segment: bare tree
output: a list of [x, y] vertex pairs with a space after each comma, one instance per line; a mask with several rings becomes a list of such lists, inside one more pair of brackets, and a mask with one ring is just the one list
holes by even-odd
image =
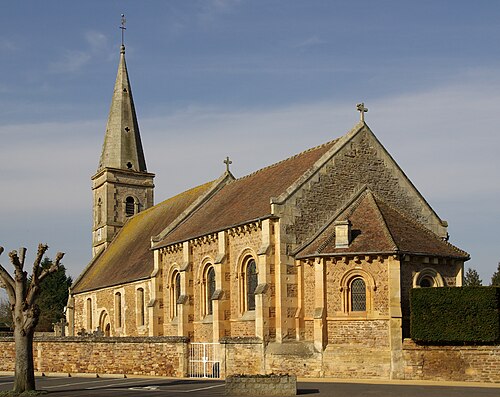
[[[33, 340], [34, 330], [40, 315], [40, 310], [36, 302], [40, 292], [41, 283], [45, 277], [58, 269], [64, 253], [58, 252], [55, 260], [49, 268], [44, 269], [41, 265], [42, 259], [49, 246], [39, 243], [37, 254], [33, 264], [32, 273], [30, 279], [24, 268], [26, 248], [20, 248], [19, 253], [14, 250], [9, 253], [10, 260], [14, 268], [14, 277], [12, 277], [0, 263], [0, 279], [8, 295], [13, 320], [16, 358], [15, 367], [15, 378], [13, 392], [20, 393], [26, 391], [35, 390], [34, 366], [33, 357]], [[4, 249], [0, 246], [0, 256]]]

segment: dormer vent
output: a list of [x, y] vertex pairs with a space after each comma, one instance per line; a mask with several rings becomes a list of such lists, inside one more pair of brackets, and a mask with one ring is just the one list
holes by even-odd
[[348, 220], [341, 221], [335, 221], [334, 226], [335, 224], [335, 248], [348, 248], [351, 241], [351, 229], [352, 223]]

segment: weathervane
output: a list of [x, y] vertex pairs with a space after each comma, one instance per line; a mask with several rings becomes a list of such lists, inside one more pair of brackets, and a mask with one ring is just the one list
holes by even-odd
[[363, 102], [356, 105], [357, 109], [360, 113], [360, 121], [364, 122], [364, 113], [368, 112], [368, 108], [365, 108], [364, 103], [365, 102]]
[[124, 31], [126, 30], [125, 23], [126, 25], [126, 21], [125, 14], [121, 14], [121, 27], [120, 25], [121, 33], [121, 45], [124, 46]]
[[233, 163], [232, 162], [229, 157], [225, 157], [227, 158], [222, 162], [226, 164], [226, 172], [230, 172], [229, 166], [231, 166], [229, 165]]

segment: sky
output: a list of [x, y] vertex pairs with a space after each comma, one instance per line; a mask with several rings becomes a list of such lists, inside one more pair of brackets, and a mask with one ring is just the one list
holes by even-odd
[[[500, 155], [500, 135], [495, 121], [500, 103], [500, 2], [495, 0], [346, 1], [326, 0], [143, 0], [33, 1], [2, 1], [0, 17], [0, 244], [6, 252], [25, 245], [31, 262], [39, 241], [49, 244], [48, 256], [53, 258], [58, 250], [66, 253], [64, 264], [74, 279], [91, 259], [92, 196], [90, 178], [97, 169], [118, 63], [121, 37], [120, 14], [126, 14], [126, 57], [148, 170], [155, 173], [155, 203], [219, 176], [225, 171], [224, 158], [230, 156], [233, 175], [241, 176], [347, 133], [359, 120], [356, 103], [365, 102], [367, 124], [441, 218], [449, 222], [450, 242], [470, 253], [472, 259], [465, 264], [477, 270], [486, 285], [500, 262]], [[9, 269], [7, 253], [2, 254], [0, 264]]]

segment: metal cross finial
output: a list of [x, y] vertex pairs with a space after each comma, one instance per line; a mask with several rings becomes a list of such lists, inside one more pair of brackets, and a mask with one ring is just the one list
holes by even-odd
[[125, 14], [121, 14], [121, 27], [120, 25], [121, 32], [121, 36], [122, 41], [121, 43], [123, 47], [124, 45], [124, 31], [126, 30], [125, 23], [126, 25], [126, 21]]
[[229, 166], [231, 166], [229, 165], [233, 163], [232, 162], [229, 157], [225, 157], [227, 158], [222, 162], [226, 164], [226, 172], [230, 172]]
[[365, 108], [364, 103], [360, 103], [356, 105], [357, 107], [357, 109], [360, 113], [360, 119], [363, 123], [364, 121], [364, 113], [368, 112], [368, 108]]

